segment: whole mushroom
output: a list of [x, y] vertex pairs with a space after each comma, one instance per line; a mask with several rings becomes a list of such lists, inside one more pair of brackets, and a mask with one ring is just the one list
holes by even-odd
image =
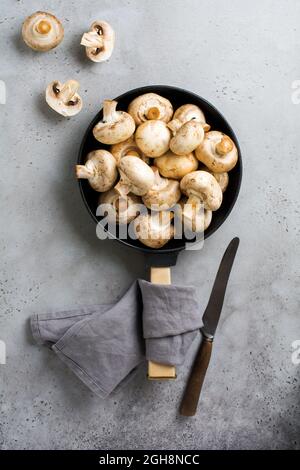
[[203, 141], [195, 152], [197, 159], [200, 161], [213, 172], [218, 173], [227, 172], [234, 168], [238, 160], [238, 152], [234, 143], [230, 137], [219, 131], [211, 131], [206, 133]]
[[200, 145], [204, 138], [204, 132], [202, 124], [199, 122], [192, 120], [178, 126], [179, 120], [174, 120], [167, 124], [173, 133], [173, 136], [170, 142], [170, 150], [177, 155], [181, 155], [188, 154], [192, 152]]
[[174, 128], [180, 128], [184, 124], [190, 121], [200, 122], [205, 132], [210, 131], [210, 126], [206, 122], [205, 116], [201, 109], [197, 106], [193, 104], [185, 104], [178, 108], [175, 112], [172, 120], [170, 124]]
[[144, 195], [142, 199], [146, 207], [153, 210], [158, 210], [158, 211], [171, 209], [176, 203], [180, 200], [181, 196], [180, 186], [178, 181], [164, 178], [161, 177], [157, 167], [151, 167], [153, 171], [155, 176], [155, 180], [154, 184], [148, 192]]
[[65, 83], [55, 80], [48, 85], [45, 95], [46, 101], [50, 107], [58, 113], [65, 117], [71, 117], [77, 114], [81, 111], [83, 103], [81, 98], [79, 94], [77, 93], [79, 88], [79, 83], [75, 80], [69, 80]]
[[22, 28], [22, 36], [25, 43], [31, 48], [36, 51], [45, 52], [57, 47], [63, 39], [64, 35], [64, 29], [60, 21], [51, 13], [41, 11], [37, 11], [25, 19]]
[[154, 160], [154, 164], [159, 170], [160, 174], [166, 178], [180, 180], [187, 174], [193, 171], [197, 170], [199, 162], [196, 158], [193, 153], [186, 155], [176, 155], [169, 150], [165, 155], [159, 157]]
[[111, 153], [105, 150], [96, 150], [91, 152], [87, 155], [87, 159], [85, 165], [76, 165], [75, 171], [77, 179], [87, 179], [90, 185], [95, 191], [100, 192], [105, 192], [112, 188], [116, 181], [118, 176], [117, 165], [115, 159], [111, 154]]
[[171, 222], [173, 216], [174, 215], [167, 211], [156, 212], [158, 213], [148, 214], [143, 214], [139, 216], [135, 219], [133, 223], [134, 227], [134, 231], [139, 241], [145, 245], [151, 248], [159, 248], [163, 247], [166, 243], [174, 237], [174, 228]]
[[119, 164], [121, 159], [125, 156], [129, 155], [134, 156], [136, 156], [142, 159], [145, 163], [149, 164], [150, 160], [150, 159], [143, 154], [135, 142], [133, 135], [126, 140], [120, 143], [112, 145], [110, 149], [110, 151], [113, 155], [115, 158], [117, 162], [117, 164]]
[[127, 113], [123, 111], [117, 111], [116, 108], [118, 103], [115, 101], [105, 100], [103, 106], [103, 118], [100, 122], [96, 124], [93, 130], [94, 137], [101, 143], [111, 145], [119, 143], [124, 141], [134, 134], [135, 128], [135, 124], [133, 118]]
[[198, 198], [192, 198], [188, 201], [184, 200], [180, 201], [180, 206], [181, 206], [177, 212], [183, 224], [183, 229], [191, 232], [198, 233], [204, 232], [210, 224], [212, 219], [212, 211], [205, 209], [202, 202], [200, 202]]
[[124, 196], [131, 192], [132, 194], [143, 196], [150, 190], [154, 183], [154, 173], [150, 167], [138, 157], [129, 155], [122, 158], [118, 166], [120, 175], [120, 179], [119, 183], [115, 187], [116, 191], [121, 195]]
[[85, 46], [86, 52], [87, 57], [94, 62], [103, 62], [107, 60], [111, 57], [114, 48], [115, 40], [115, 33], [113, 29], [110, 24], [105, 21], [99, 20], [101, 21], [95, 21], [91, 26], [89, 32], [83, 34], [81, 41], [81, 45]]
[[148, 120], [159, 120], [163, 121], [167, 123], [171, 120], [173, 113], [173, 106], [169, 100], [155, 93], [146, 93], [134, 99], [130, 104], [128, 108], [128, 112], [134, 119], [137, 126]]
[[180, 189], [188, 198], [187, 204], [203, 204], [205, 210], [216, 211], [221, 206], [222, 200], [222, 192], [220, 186], [214, 177], [209, 173], [201, 170], [192, 172], [184, 176], [180, 183]]
[[138, 216], [139, 212], [139, 206], [141, 203], [141, 199], [137, 196], [133, 194], [129, 194], [126, 196], [122, 196], [113, 188], [108, 191], [100, 195], [99, 202], [101, 204], [110, 204], [113, 209], [113, 214], [110, 214], [113, 218], [112, 222], [125, 225], [128, 224]]
[[142, 152], [147, 156], [152, 158], [161, 156], [168, 151], [170, 142], [171, 134], [165, 122], [158, 120], [148, 120], [140, 125], [136, 130], [135, 139], [136, 143]]

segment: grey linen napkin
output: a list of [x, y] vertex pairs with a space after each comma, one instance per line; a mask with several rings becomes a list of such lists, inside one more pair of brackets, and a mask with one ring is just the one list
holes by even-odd
[[104, 305], [94, 305], [67, 311], [42, 315], [38, 314], [31, 317], [31, 329], [36, 342], [50, 347], [89, 388], [100, 397], [105, 398], [117, 387], [126, 383], [133, 375], [139, 365], [147, 359], [166, 364], [178, 365], [183, 362], [188, 349], [194, 339], [201, 323], [194, 287], [168, 286], [153, 284], [143, 280], [136, 281], [116, 304]]

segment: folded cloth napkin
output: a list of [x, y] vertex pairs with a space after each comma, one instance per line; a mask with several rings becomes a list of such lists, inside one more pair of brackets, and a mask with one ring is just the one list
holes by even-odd
[[89, 306], [67, 311], [42, 315], [37, 314], [31, 317], [31, 329], [36, 342], [50, 347], [93, 392], [103, 398], [109, 395], [116, 387], [128, 382], [140, 364], [147, 359], [166, 364], [178, 365], [183, 362], [188, 349], [194, 339], [201, 324], [201, 320], [194, 287], [170, 286], [153, 284], [143, 280], [136, 281], [120, 300], [115, 304]]

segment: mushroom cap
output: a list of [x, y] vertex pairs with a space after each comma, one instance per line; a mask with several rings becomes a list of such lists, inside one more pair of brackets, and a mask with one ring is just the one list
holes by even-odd
[[117, 179], [118, 175], [116, 162], [114, 158], [111, 153], [105, 150], [96, 150], [89, 153], [87, 157], [85, 165], [76, 165], [76, 174], [77, 178], [82, 179], [88, 179], [90, 185], [95, 191], [100, 192], [105, 192], [112, 188]]
[[136, 143], [141, 150], [146, 156], [154, 158], [154, 157], [158, 157], [166, 153], [169, 148], [171, 134], [165, 122], [158, 120], [148, 120], [140, 125], [136, 130], [135, 139]]
[[146, 121], [150, 119], [155, 119], [163, 121], [167, 123], [171, 120], [173, 113], [173, 106], [169, 100], [155, 93], [146, 93], [135, 98], [129, 105], [128, 109], [128, 113], [134, 118], [136, 125], [139, 125]]
[[111, 57], [114, 48], [115, 42], [115, 33], [113, 29], [110, 24], [102, 20], [93, 22], [91, 26], [89, 32], [83, 35], [81, 41], [81, 45], [85, 46], [86, 50], [86, 54], [88, 58], [94, 62], [103, 62], [107, 60]]
[[212, 218], [212, 211], [204, 209], [203, 204], [199, 203], [199, 199], [197, 204], [192, 201], [180, 200], [181, 211], [180, 209], [179, 214], [183, 224], [183, 231], [187, 230], [195, 233], [199, 233], [203, 232], [207, 229], [211, 222]]
[[103, 120], [96, 124], [93, 130], [94, 137], [100, 142], [104, 144], [111, 145], [116, 144], [122, 142], [126, 140], [131, 136], [132, 136], [135, 130], [135, 124], [133, 118], [127, 113], [123, 111], [116, 111], [117, 101], [105, 100], [103, 108]]
[[178, 155], [188, 154], [192, 152], [200, 145], [203, 140], [204, 136], [204, 132], [203, 127], [201, 123], [196, 121], [188, 121], [181, 126], [178, 130], [173, 133], [176, 134], [172, 138], [170, 142], [170, 150], [174, 153]]
[[64, 35], [64, 29], [60, 21], [55, 16], [50, 13], [41, 11], [37, 11], [25, 19], [22, 28], [22, 36], [25, 43], [31, 48], [36, 51], [46, 52], [58, 46], [63, 39]]
[[137, 195], [141, 196], [147, 193], [154, 184], [154, 174], [151, 168], [144, 162], [138, 157], [134, 156], [124, 156], [121, 160], [118, 166], [121, 178], [121, 179], [117, 186], [116, 185], [116, 190], [122, 194], [131, 192]]
[[219, 131], [211, 131], [206, 133], [204, 139], [195, 152], [197, 159], [203, 163], [207, 168], [213, 172], [218, 173], [227, 172], [234, 168], [238, 160], [238, 152], [234, 143], [230, 137]]
[[155, 182], [151, 189], [144, 195], [142, 199], [146, 207], [150, 209], [158, 211], [171, 209], [176, 203], [180, 200], [181, 196], [180, 186], [178, 181], [169, 179], [163, 178], [159, 175], [158, 169], [155, 167], [151, 167], [155, 175]]
[[174, 228], [171, 222], [172, 216], [170, 212], [162, 211], [152, 214], [143, 214], [139, 216], [134, 220], [133, 225], [134, 230], [136, 235], [140, 242], [149, 247], [158, 249], [162, 247], [170, 240], [174, 237]]
[[193, 153], [186, 155], [176, 155], [170, 151], [169, 151], [164, 155], [153, 160], [155, 165], [159, 170], [160, 174], [165, 177], [180, 180], [187, 174], [198, 169], [198, 162], [196, 158]]
[[198, 170], [185, 175], [181, 181], [180, 186], [181, 191], [186, 195], [193, 198], [194, 201], [197, 197], [200, 200], [198, 201], [203, 203], [205, 209], [213, 211], [217, 210], [221, 206], [223, 195], [220, 186], [214, 177], [209, 173], [205, 171]]
[[121, 159], [125, 156], [131, 155], [132, 156], [136, 156], [142, 159], [145, 163], [149, 164], [150, 160], [150, 159], [143, 154], [135, 142], [134, 136], [131, 136], [126, 140], [117, 144], [112, 145], [110, 151], [113, 155], [115, 158], [117, 162], [117, 164], [119, 164]]
[[141, 203], [141, 199], [137, 196], [131, 193], [126, 196], [122, 196], [113, 188], [108, 191], [100, 195], [99, 200], [99, 204], [111, 204], [113, 209], [113, 214], [111, 214], [111, 222], [115, 222], [119, 224], [129, 224], [133, 220], [139, 215], [139, 206]]
[[77, 92], [79, 88], [79, 83], [74, 80], [70, 80], [65, 83], [64, 84], [57, 80], [56, 80], [47, 85], [45, 96], [47, 104], [54, 110], [58, 113], [65, 117], [71, 117], [77, 114], [81, 111], [83, 104], [82, 100], [80, 96]]
[[212, 174], [219, 184], [223, 193], [225, 192], [228, 186], [229, 182], [229, 176], [227, 172], [217, 173], [213, 172], [203, 165], [202, 164], [199, 168], [199, 170], [206, 171], [211, 174]]
[[178, 120], [183, 124], [189, 121], [193, 120], [202, 124], [205, 132], [209, 130], [211, 128], [210, 127], [206, 122], [205, 116], [201, 109], [197, 106], [193, 104], [187, 104], [180, 106], [175, 112], [173, 118], [173, 120]]

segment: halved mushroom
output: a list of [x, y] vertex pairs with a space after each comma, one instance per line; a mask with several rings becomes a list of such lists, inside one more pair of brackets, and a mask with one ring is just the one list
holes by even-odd
[[141, 199], [137, 196], [133, 194], [129, 194], [126, 196], [122, 196], [113, 188], [108, 191], [102, 194], [99, 199], [99, 204], [110, 204], [113, 209], [113, 218], [112, 222], [115, 222], [119, 224], [128, 224], [138, 216], [140, 212], [139, 207], [141, 203]]
[[142, 159], [145, 163], [149, 164], [150, 162], [150, 158], [146, 157], [141, 151], [138, 147], [136, 143], [135, 144], [134, 136], [132, 136], [123, 142], [113, 145], [112, 145], [110, 150], [117, 162], [117, 164], [119, 164], [121, 159], [125, 156], [131, 155], [132, 156], [136, 156]]
[[212, 211], [206, 210], [201, 202], [196, 198], [191, 197], [188, 202], [186, 199], [182, 199], [177, 207], [177, 214], [182, 221], [183, 225], [183, 231], [187, 230], [194, 233], [199, 233], [203, 232], [207, 229], [211, 222], [212, 218]]
[[86, 54], [88, 58], [94, 62], [102, 62], [108, 60], [112, 54], [114, 48], [115, 40], [115, 33], [112, 27], [107, 22], [100, 20], [101, 21], [96, 21], [92, 24], [89, 32], [83, 35], [81, 41], [81, 45], [85, 46], [86, 50]]
[[204, 209], [212, 211], [218, 210], [221, 205], [222, 201], [222, 192], [220, 186], [214, 177], [209, 173], [205, 171], [193, 171], [182, 178], [180, 185], [180, 189], [188, 198], [187, 204], [203, 204]]
[[79, 179], [87, 179], [90, 185], [95, 191], [100, 192], [105, 192], [112, 188], [114, 184], [118, 177], [117, 166], [115, 159], [110, 152], [103, 150], [96, 150], [91, 152], [87, 155], [87, 159], [85, 165], [76, 165], [76, 177]]
[[173, 215], [171, 212], [166, 211], [162, 211], [151, 214], [143, 214], [139, 216], [134, 220], [133, 225], [134, 231], [139, 241], [145, 245], [151, 248], [159, 248], [163, 247], [166, 243], [174, 237], [174, 228], [171, 222]]
[[158, 168], [154, 167], [151, 167], [153, 171], [155, 176], [155, 180], [154, 184], [148, 192], [144, 195], [142, 199], [146, 207], [153, 210], [158, 210], [158, 211], [171, 209], [180, 199], [181, 195], [180, 186], [178, 181], [164, 178], [160, 176]]
[[124, 196], [131, 192], [136, 195], [144, 195], [150, 190], [154, 183], [154, 173], [150, 167], [138, 157], [134, 156], [124, 156], [121, 160], [118, 166], [120, 175], [120, 179], [119, 183], [115, 187], [116, 191], [121, 195]]
[[200, 161], [213, 172], [218, 173], [227, 172], [234, 168], [238, 159], [238, 152], [234, 143], [230, 137], [219, 131], [211, 131], [206, 133], [203, 141], [195, 152], [197, 159]]
[[94, 137], [100, 142], [106, 144], [111, 145], [119, 143], [124, 141], [134, 134], [135, 128], [135, 124], [133, 118], [127, 113], [123, 111], [116, 111], [117, 101], [105, 100], [103, 104], [103, 116], [102, 121], [96, 124], [93, 130]]
[[155, 93], [146, 93], [134, 99], [130, 104], [128, 108], [128, 112], [134, 119], [137, 126], [148, 120], [159, 120], [163, 121], [167, 123], [171, 120], [173, 113], [173, 106], [169, 100]]
[[47, 87], [45, 97], [46, 97], [46, 101], [50, 107], [58, 113], [65, 117], [69, 117], [73, 116], [77, 114], [81, 111], [83, 103], [81, 98], [79, 94], [77, 93], [79, 88], [79, 83], [75, 80], [69, 80], [63, 84], [57, 80], [50, 83]]
[[180, 180], [187, 174], [198, 169], [198, 162], [196, 158], [193, 153], [186, 155], [176, 155], [169, 150], [165, 155], [157, 158], [154, 161], [155, 166], [158, 168], [161, 175], [167, 178], [175, 179]]
[[31, 48], [36, 51], [46, 52], [58, 46], [63, 39], [64, 35], [64, 29], [60, 21], [53, 15], [49, 13], [41, 11], [37, 11], [25, 19], [22, 28], [22, 36], [25, 43]]
[[201, 123], [196, 121], [189, 121], [183, 124], [178, 128], [178, 121], [174, 120], [167, 124], [173, 133], [173, 136], [170, 142], [170, 148], [172, 152], [178, 155], [188, 154], [192, 152], [200, 145], [204, 138], [204, 132], [203, 127]]
[[152, 158], [161, 156], [168, 151], [171, 135], [170, 131], [167, 126], [165, 122], [158, 120], [148, 120], [140, 125], [136, 130], [135, 139], [136, 143], [143, 153], [147, 156]]
[[195, 121], [201, 123], [204, 130], [206, 132], [210, 130], [210, 126], [206, 122], [205, 116], [201, 109], [197, 106], [193, 104], [187, 104], [178, 108], [175, 112], [172, 120], [170, 124], [171, 124], [173, 130], [176, 129], [178, 130], [182, 125], [190, 121]]

